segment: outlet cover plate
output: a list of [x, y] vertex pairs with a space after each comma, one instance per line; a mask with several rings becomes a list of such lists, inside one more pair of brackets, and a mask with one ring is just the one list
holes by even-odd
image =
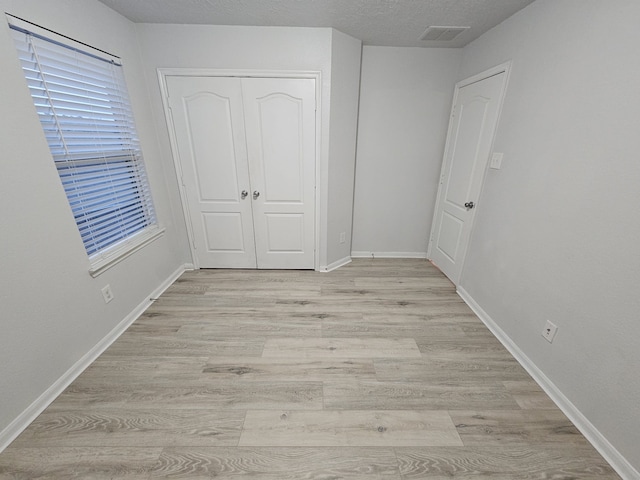
[[102, 293], [105, 303], [108, 303], [113, 300], [114, 296], [110, 286], [108, 283], [106, 286], [105, 286], [101, 289]]
[[552, 343], [555, 336], [557, 332], [558, 327], [554, 324], [548, 320], [547, 320], [543, 330], [542, 332], [542, 336], [550, 343]]
[[500, 169], [501, 167], [502, 162], [504, 154], [502, 153], [493, 153], [490, 163], [490, 168], [495, 169]]

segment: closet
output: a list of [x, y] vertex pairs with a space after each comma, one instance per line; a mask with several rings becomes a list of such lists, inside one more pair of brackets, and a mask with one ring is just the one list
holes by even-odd
[[195, 266], [199, 268], [260, 268], [313, 269], [315, 264], [315, 173], [316, 169], [315, 80], [294, 78], [251, 78], [204, 76], [166, 76], [168, 124], [172, 130], [173, 146], [182, 192]]

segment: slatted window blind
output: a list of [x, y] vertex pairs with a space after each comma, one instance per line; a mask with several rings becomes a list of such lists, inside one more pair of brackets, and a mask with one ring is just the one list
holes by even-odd
[[93, 260], [130, 238], [156, 224], [154, 209], [121, 65], [113, 58], [105, 58], [89, 50], [85, 51], [15, 25], [10, 25], [26, 80], [51, 152], [88, 255]]

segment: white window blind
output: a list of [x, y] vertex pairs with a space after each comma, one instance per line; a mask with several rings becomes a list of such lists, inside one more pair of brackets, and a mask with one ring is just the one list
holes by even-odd
[[87, 49], [83, 51], [72, 42], [68, 45], [56, 39], [51, 39], [20, 26], [11, 24], [12, 33], [26, 80], [51, 152], [87, 253], [92, 261], [97, 260], [131, 238], [156, 225], [155, 214], [121, 65], [114, 59]]

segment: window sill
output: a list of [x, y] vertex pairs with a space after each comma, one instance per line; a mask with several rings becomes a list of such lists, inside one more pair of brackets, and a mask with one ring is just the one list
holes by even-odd
[[91, 262], [91, 266], [88, 273], [95, 278], [104, 272], [147, 245], [164, 235], [165, 228], [154, 227], [131, 238], [110, 250], [95, 257]]

